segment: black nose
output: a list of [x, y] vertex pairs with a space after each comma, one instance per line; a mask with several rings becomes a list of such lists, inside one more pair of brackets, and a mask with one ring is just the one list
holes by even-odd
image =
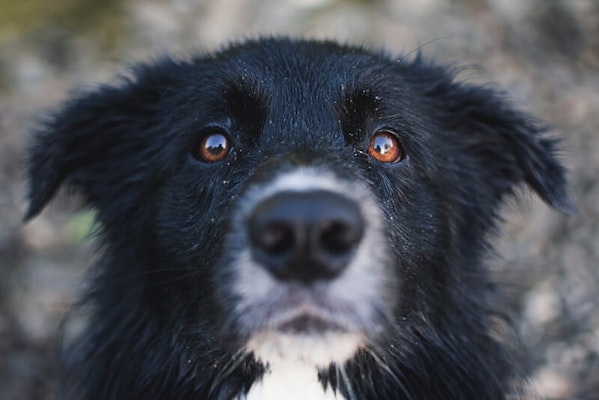
[[341, 273], [351, 260], [362, 238], [364, 229], [364, 221], [358, 205], [353, 201], [341, 195], [323, 190], [316, 190], [307, 192], [280, 192], [262, 201], [255, 207], [248, 220], [248, 228], [254, 259], [269, 270], [274, 276], [281, 280], [294, 280], [308, 283], [318, 280], [332, 279]]

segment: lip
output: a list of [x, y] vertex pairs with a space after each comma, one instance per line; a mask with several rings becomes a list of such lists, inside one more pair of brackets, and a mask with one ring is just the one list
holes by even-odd
[[329, 333], [337, 333], [350, 332], [356, 330], [356, 327], [352, 324], [350, 314], [345, 310], [334, 308], [328, 301], [317, 301], [318, 296], [308, 297], [304, 294], [303, 298], [288, 299], [278, 302], [277, 306], [273, 307], [267, 317], [267, 321], [263, 329], [290, 335], [320, 334]]
[[282, 321], [275, 326], [274, 330], [288, 334], [320, 334], [328, 332], [344, 332], [348, 329], [338, 322], [332, 319], [323, 317], [319, 315], [315, 315], [308, 313], [304, 313], [297, 316]]

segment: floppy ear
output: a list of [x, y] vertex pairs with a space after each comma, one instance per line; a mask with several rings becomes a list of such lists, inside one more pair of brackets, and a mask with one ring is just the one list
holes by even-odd
[[152, 178], [152, 160], [155, 152], [150, 143], [156, 129], [160, 129], [157, 116], [161, 87], [147, 73], [144, 79], [138, 78], [137, 82], [129, 80], [124, 82], [121, 87], [103, 87], [91, 93], [84, 94], [70, 101], [35, 135], [27, 157], [29, 185], [28, 190], [29, 206], [24, 219], [30, 220], [40, 212], [62, 184], [80, 190], [89, 204], [97, 206], [98, 204], [118, 210], [117, 214], [121, 214], [133, 206], [132, 197], [141, 196]]
[[559, 140], [548, 138], [548, 128], [535, 119], [513, 108], [501, 93], [486, 87], [474, 86], [456, 83], [436, 85], [435, 96], [441, 96], [445, 109], [442, 119], [446, 121], [448, 129], [451, 133], [453, 144], [472, 156], [475, 161], [469, 166], [476, 169], [476, 175], [482, 178], [474, 184], [490, 188], [498, 198], [513, 192], [516, 185], [523, 182], [531, 188], [549, 205], [564, 212], [572, 212], [573, 208], [566, 192], [566, 171], [556, 157]]

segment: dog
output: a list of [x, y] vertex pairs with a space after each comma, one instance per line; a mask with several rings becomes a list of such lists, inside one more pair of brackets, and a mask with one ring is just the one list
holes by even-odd
[[559, 143], [542, 123], [513, 107], [497, 89], [459, 81], [454, 69], [416, 56], [393, 58], [383, 53], [328, 41], [263, 38], [230, 45], [218, 52], [177, 60], [168, 57], [134, 67], [121, 81], [75, 95], [35, 134], [28, 156], [29, 187], [27, 221], [39, 213], [62, 185], [81, 193], [83, 204], [96, 210], [99, 258], [77, 310], [82, 314], [79, 331], [67, 338], [61, 361], [60, 396], [73, 399], [503, 399], [522, 396], [523, 368], [519, 365], [517, 349], [502, 329], [509, 324], [499, 287], [485, 263], [502, 204], [524, 183], [557, 210], [569, 210], [565, 172], [557, 157]]

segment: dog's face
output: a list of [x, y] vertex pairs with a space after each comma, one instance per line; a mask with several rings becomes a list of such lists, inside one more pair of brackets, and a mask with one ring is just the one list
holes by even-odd
[[563, 171], [554, 158], [552, 142], [541, 137], [542, 128], [505, 104], [494, 91], [456, 83], [446, 69], [416, 61], [394, 60], [359, 49], [319, 42], [258, 41], [180, 63], [167, 60], [135, 70], [134, 78], [117, 87], [103, 88], [73, 101], [39, 137], [31, 155], [30, 218], [40, 210], [63, 181], [80, 189], [88, 202], [97, 209], [108, 256], [103, 265], [105, 290], [120, 278], [142, 303], [164, 319], [164, 331], [172, 330], [176, 319], [179, 332], [169, 332], [226, 349], [251, 353], [264, 362], [297, 361], [320, 367], [348, 360], [361, 350], [379, 355], [390, 344], [408, 347], [417, 341], [415, 332], [433, 331], [441, 337], [451, 324], [468, 326], [467, 318], [487, 306], [486, 279], [479, 263], [500, 202], [519, 182], [526, 182], [551, 205], [567, 208]]

